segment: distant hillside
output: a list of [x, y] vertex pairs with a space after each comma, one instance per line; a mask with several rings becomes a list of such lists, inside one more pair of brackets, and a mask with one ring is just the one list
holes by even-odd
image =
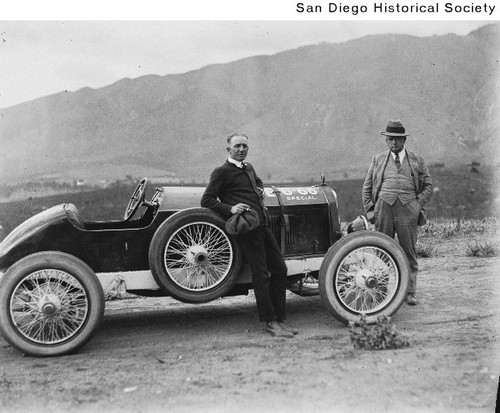
[[470, 162], [493, 163], [499, 134], [498, 104], [499, 24], [491, 24], [464, 36], [450, 35], [423, 38], [404, 35], [385, 35], [369, 36], [339, 44], [322, 44], [307, 46], [269, 56], [257, 56], [225, 64], [208, 66], [185, 74], [124, 79], [101, 89], [84, 88], [76, 92], [61, 93], [27, 102], [2, 110], [0, 114], [0, 179], [18, 180], [39, 177], [101, 179], [112, 179], [129, 174], [134, 176], [175, 174], [187, 180], [205, 180], [213, 167], [225, 159], [224, 136], [230, 131], [241, 131], [250, 135], [251, 147], [249, 158], [264, 179], [317, 179], [322, 171], [330, 178], [362, 176], [373, 154], [386, 148], [380, 133], [390, 118], [400, 118], [412, 134], [408, 139], [408, 147], [424, 155], [429, 162]]

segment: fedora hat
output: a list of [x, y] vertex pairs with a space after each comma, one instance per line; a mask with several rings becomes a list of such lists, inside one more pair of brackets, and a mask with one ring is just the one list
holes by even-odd
[[259, 218], [257, 212], [253, 210], [249, 210], [241, 213], [233, 215], [226, 221], [225, 228], [227, 232], [232, 235], [240, 235], [245, 234], [257, 228], [259, 224]]
[[386, 130], [387, 131], [381, 131], [381, 134], [387, 136], [391, 136], [400, 137], [407, 136], [410, 134], [405, 132], [405, 129], [402, 124], [400, 120], [390, 120], [387, 125]]

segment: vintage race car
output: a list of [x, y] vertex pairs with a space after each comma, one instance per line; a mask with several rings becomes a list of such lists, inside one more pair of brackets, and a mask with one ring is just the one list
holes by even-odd
[[[163, 295], [188, 303], [203, 303], [230, 295], [247, 294], [252, 287], [251, 274], [237, 239], [226, 232], [223, 219], [210, 210], [199, 207], [204, 187], [157, 187], [150, 201], [145, 200], [147, 181], [145, 177], [138, 185], [128, 203], [123, 221], [84, 221], [73, 203], [60, 204], [35, 215], [15, 228], [0, 244], [0, 332], [10, 344], [26, 354], [37, 356], [55, 356], [73, 352], [89, 341], [102, 322], [105, 306], [105, 291], [118, 279], [129, 293], [146, 296]], [[270, 215], [270, 226], [280, 246], [288, 268], [289, 290], [302, 295], [320, 294], [327, 309], [341, 322], [358, 321], [361, 314], [365, 315], [368, 323], [374, 323], [378, 316], [394, 314], [405, 299], [409, 276], [409, 263], [399, 244], [383, 234], [367, 230], [367, 221], [361, 216], [349, 225], [347, 236], [341, 233], [336, 192], [324, 183], [320, 185], [305, 187], [265, 187], [264, 200]]]

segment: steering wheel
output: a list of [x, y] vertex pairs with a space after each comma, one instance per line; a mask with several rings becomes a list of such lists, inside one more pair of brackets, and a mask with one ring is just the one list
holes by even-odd
[[124, 220], [129, 220], [136, 212], [141, 205], [143, 205], [145, 197], [145, 190], [148, 182], [148, 178], [143, 178], [137, 186], [127, 205], [126, 210], [124, 216]]

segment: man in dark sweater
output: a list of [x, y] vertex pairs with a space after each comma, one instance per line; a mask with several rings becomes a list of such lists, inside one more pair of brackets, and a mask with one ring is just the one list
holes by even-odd
[[286, 286], [287, 268], [277, 242], [267, 223], [267, 212], [263, 202], [263, 183], [257, 176], [253, 167], [248, 163], [243, 163], [248, 153], [248, 138], [245, 134], [233, 133], [227, 139], [227, 150], [230, 156], [225, 163], [212, 172], [209, 183], [201, 200], [201, 206], [209, 208], [227, 219], [235, 214], [240, 214], [245, 211], [252, 210], [257, 212], [259, 219], [259, 226], [254, 230], [242, 235], [237, 236], [252, 271], [252, 279], [260, 321], [266, 322], [266, 329], [272, 336], [291, 338], [298, 331], [286, 325]]

